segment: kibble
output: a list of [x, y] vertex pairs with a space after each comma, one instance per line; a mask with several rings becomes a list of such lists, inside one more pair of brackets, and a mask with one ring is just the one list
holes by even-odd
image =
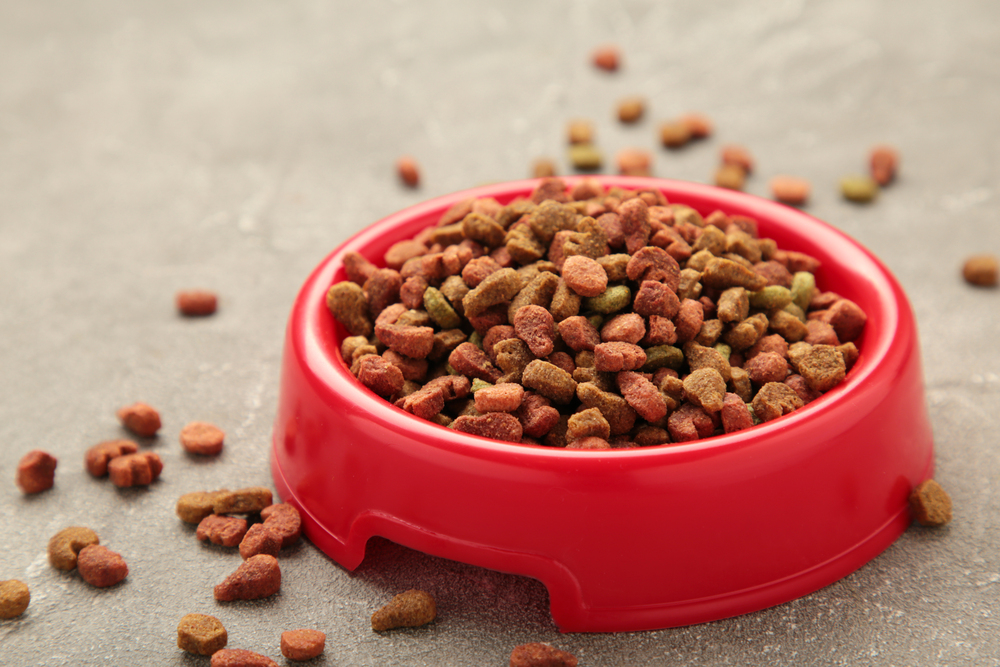
[[[796, 410], [843, 381], [857, 356], [867, 317], [856, 302], [817, 288], [814, 276], [821, 262], [807, 254], [778, 248], [774, 241], [760, 237], [756, 220], [715, 210], [705, 215], [654, 190], [606, 190], [598, 178], [586, 177], [569, 186], [559, 178], [541, 179], [530, 196], [502, 205], [494, 200], [467, 200], [455, 205], [415, 241], [394, 243], [390, 270], [351, 260], [359, 281], [333, 285], [357, 302], [348, 309], [337, 298], [327, 303], [337, 320], [373, 323], [374, 334], [357, 334], [340, 345], [343, 360], [363, 385], [414, 415], [467, 434], [512, 442], [594, 450], [685, 442], [749, 428]], [[747, 150], [730, 146], [724, 150], [723, 163], [745, 176], [754, 166]]]
[[132, 405], [124, 407], [118, 410], [117, 415], [124, 427], [140, 437], [154, 437], [161, 426], [160, 415], [156, 409], [142, 402], [138, 402]]
[[127, 440], [115, 440], [102, 442], [88, 449], [85, 455], [85, 466], [89, 473], [96, 477], [105, 477], [108, 473], [108, 465], [111, 460], [123, 455], [137, 453], [138, 445], [134, 442]]
[[873, 148], [870, 153], [869, 160], [871, 177], [881, 186], [885, 186], [892, 182], [895, 178], [899, 163], [899, 156], [897, 151], [893, 147], [882, 145]]
[[78, 563], [78, 555], [85, 547], [99, 544], [99, 536], [88, 527], [74, 526], [63, 529], [57, 533], [49, 540], [47, 550], [49, 562], [56, 569], [67, 571], [75, 569]]
[[969, 257], [964, 263], [962, 269], [962, 274], [965, 281], [973, 285], [983, 287], [995, 287], [998, 283], [998, 276], [1000, 276], [1000, 261], [995, 255], [989, 254], [982, 254]]
[[287, 630], [281, 634], [280, 643], [281, 652], [284, 657], [290, 660], [302, 661], [312, 659], [322, 654], [325, 647], [326, 635], [321, 631], [310, 629]]
[[577, 171], [595, 171], [600, 169], [603, 163], [603, 153], [595, 145], [588, 143], [576, 143], [570, 146], [568, 155], [569, 161]]
[[282, 548], [292, 547], [301, 537], [301, 519], [299, 511], [292, 505], [285, 503], [279, 503], [261, 509], [261, 517], [264, 521], [264, 525], [274, 534], [280, 538]]
[[177, 630], [177, 647], [192, 654], [210, 656], [225, 647], [228, 641], [227, 631], [219, 619], [209, 615], [194, 613], [185, 615], [180, 621]]
[[402, 627], [419, 627], [432, 622], [437, 615], [435, 599], [428, 593], [421, 590], [411, 589], [394, 597], [389, 603], [376, 611], [371, 618], [372, 630], [380, 632]]
[[396, 165], [397, 173], [401, 181], [407, 186], [413, 188], [417, 187], [420, 182], [420, 169], [415, 159], [410, 156], [402, 156], [397, 161]]
[[877, 196], [879, 192], [879, 184], [875, 179], [868, 176], [856, 175], [844, 176], [840, 181], [840, 188], [842, 196], [847, 200], [862, 203], [867, 203], [873, 201]]
[[774, 199], [783, 203], [798, 206], [805, 204], [809, 198], [811, 187], [809, 182], [803, 178], [787, 175], [780, 175], [772, 178], [769, 184]]
[[163, 468], [163, 464], [159, 455], [153, 452], [139, 452], [112, 458], [108, 465], [108, 474], [113, 484], [121, 488], [136, 486], [147, 486], [159, 478]]
[[181, 430], [179, 438], [183, 449], [190, 453], [205, 456], [211, 456], [218, 455], [223, 449], [225, 433], [215, 425], [205, 422], [196, 421], [188, 424]]
[[214, 544], [230, 547], [239, 545], [247, 532], [247, 521], [241, 518], [224, 516], [212, 514], [204, 518], [198, 525], [196, 533], [197, 539], [201, 541], [209, 540]]
[[55, 472], [58, 462], [56, 458], [49, 453], [39, 450], [33, 450], [22, 457], [18, 463], [15, 480], [19, 488], [26, 494], [34, 494], [50, 489], [54, 486]]
[[577, 667], [578, 661], [576, 657], [565, 651], [556, 648], [548, 644], [536, 642], [516, 646], [512, 651], [510, 658], [510, 667]]
[[281, 572], [276, 558], [271, 555], [262, 554], [253, 556], [246, 560], [230, 575], [221, 583], [214, 587], [214, 596], [217, 601], [249, 600], [265, 598], [275, 594], [279, 591], [281, 583]]
[[215, 313], [217, 309], [218, 297], [214, 292], [206, 290], [184, 290], [176, 293], [175, 297], [175, 301], [178, 312], [183, 315], [189, 317], [201, 317], [211, 315]]
[[220, 496], [230, 493], [226, 488], [214, 492], [199, 491], [187, 493], [181, 496], [176, 505], [175, 510], [179, 518], [186, 523], [198, 524], [205, 518], [214, 513], [214, 503]]
[[644, 98], [634, 96], [624, 98], [618, 102], [617, 114], [620, 121], [624, 123], [634, 123], [641, 119], [645, 111], [645, 103]]
[[620, 65], [620, 50], [615, 45], [604, 45], [597, 48], [592, 55], [592, 62], [598, 68], [610, 72], [616, 71]]
[[226, 649], [224, 648], [212, 654], [210, 662], [210, 667], [279, 667], [278, 663], [264, 655], [243, 649]]
[[941, 526], [951, 521], [952, 517], [952, 502], [948, 493], [934, 479], [929, 479], [916, 486], [909, 497], [910, 508], [915, 521], [924, 526]]
[[262, 487], [250, 487], [224, 493], [216, 497], [213, 506], [213, 512], [217, 514], [242, 514], [260, 512], [265, 508], [272, 504], [272, 493], [269, 489]]
[[27, 609], [30, 603], [30, 591], [27, 585], [23, 582], [19, 580], [7, 580], [5, 581], [0, 581], [0, 619], [11, 619], [21, 616]]
[[116, 585], [126, 578], [129, 571], [126, 563], [120, 554], [100, 545], [90, 545], [83, 548], [78, 554], [77, 568], [84, 581], [95, 587], [104, 588]]

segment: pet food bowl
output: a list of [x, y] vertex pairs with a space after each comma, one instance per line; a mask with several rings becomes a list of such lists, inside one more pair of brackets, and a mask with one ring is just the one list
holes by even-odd
[[343, 255], [356, 250], [379, 266], [388, 247], [434, 223], [451, 205], [469, 197], [494, 197], [502, 203], [530, 193], [538, 181], [522, 181], [486, 186], [433, 199], [387, 217], [351, 238], [325, 259], [306, 281], [294, 304], [287, 329], [272, 461], [277, 492], [301, 511], [307, 537], [346, 569], [355, 569], [364, 557], [366, 541], [376, 535], [428, 554], [541, 580], [549, 591], [552, 618], [562, 631], [631, 631], [687, 625], [738, 615], [793, 600], [847, 576], [887, 548], [909, 526], [908, 493], [933, 472], [933, 441], [925, 405], [917, 336], [912, 311], [897, 281], [873, 255], [844, 234], [798, 210], [741, 193], [686, 182], [626, 177], [601, 177], [606, 186], [661, 189], [670, 202], [688, 204], [705, 215], [716, 209], [757, 218], [761, 236], [775, 239], [781, 249], [804, 251], [822, 261], [817, 284], [858, 303], [868, 315], [858, 360], [843, 383], [799, 411], [751, 429], [688, 443], [625, 450], [579, 451], [505, 443], [456, 432], [405, 413], [359, 384], [344, 364], [338, 348], [346, 333], [324, 305], [329, 285], [345, 278]]

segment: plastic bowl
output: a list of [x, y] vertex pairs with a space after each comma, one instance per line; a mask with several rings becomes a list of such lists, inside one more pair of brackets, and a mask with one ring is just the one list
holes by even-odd
[[626, 450], [576, 451], [499, 442], [455, 432], [407, 414], [360, 385], [343, 364], [338, 347], [346, 333], [327, 311], [324, 296], [331, 283], [345, 279], [342, 257], [356, 250], [378, 265], [390, 245], [433, 223], [454, 203], [470, 197], [495, 197], [502, 203], [531, 192], [538, 181], [521, 181], [482, 187], [434, 199], [385, 218], [348, 240], [321, 263], [301, 288], [288, 324], [272, 460], [275, 484], [281, 496], [301, 511], [307, 537], [339, 564], [353, 570], [363, 560], [367, 539], [376, 535], [429, 554], [540, 580], [548, 589], [553, 619], [562, 631], [632, 631], [695, 624], [758, 610], [803, 596], [848, 575], [886, 549], [910, 525], [907, 498], [911, 488], [933, 473], [933, 441], [925, 405], [917, 336], [910, 306], [898, 283], [875, 257], [846, 235], [796, 209], [740, 193], [697, 184], [657, 179], [602, 177], [607, 186], [660, 188], [671, 202], [685, 203], [706, 214], [716, 209], [757, 218], [762, 236], [774, 238], [781, 248], [806, 252], [822, 260], [817, 283], [858, 303], [869, 315], [859, 359], [843, 383], [801, 410], [753, 429], [685, 444]]

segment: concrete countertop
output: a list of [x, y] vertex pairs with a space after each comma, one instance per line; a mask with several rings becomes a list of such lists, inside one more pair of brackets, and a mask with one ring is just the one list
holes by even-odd
[[[1000, 322], [997, 291], [964, 284], [958, 269], [968, 254], [1000, 251], [996, 219], [1000, 166], [1000, 10], [994, 2], [624, 2], [219, 2], [142, 3], [97, 1], [0, 3], [0, 480], [0, 579], [22, 579], [32, 588], [32, 605], [19, 620], [0, 621], [0, 665], [208, 665], [176, 648], [176, 622], [189, 611], [217, 615], [229, 629], [229, 644], [281, 659], [277, 639], [286, 628], [311, 627], [328, 633], [322, 665], [504, 665], [516, 644], [543, 640], [575, 653], [582, 665], [979, 665], [1000, 663], [1000, 623], [994, 609], [1000, 577], [997, 427], [1000, 423]], [[284, 325], [298, 287], [324, 256], [353, 233], [408, 204], [486, 182], [524, 178], [536, 157], [554, 157], [565, 172], [565, 124], [574, 117], [592, 118], [609, 167], [617, 150], [631, 146], [651, 149], [657, 176], [709, 182], [723, 143], [742, 143], [758, 158], [746, 191], [766, 197], [769, 177], [789, 172], [812, 180], [814, 195], [805, 210], [850, 234], [875, 253], [902, 282], [918, 319], [939, 479], [955, 500], [955, 521], [941, 530], [913, 528], [867, 566], [827, 588], [778, 607], [718, 622], [677, 629], [619, 634], [560, 634], [549, 617], [547, 592], [540, 582], [432, 557], [375, 538], [359, 570], [347, 572], [306, 541], [282, 556], [283, 584], [278, 597], [239, 605], [218, 605], [210, 591], [239, 562], [232, 552], [200, 544], [173, 512], [178, 496], [192, 490], [271, 484], [269, 455]], [[165, 422], [158, 438], [141, 443], [164, 458], [163, 477], [149, 489], [120, 490], [85, 473], [82, 453], [94, 443], [123, 436], [114, 410], [138, 399], [158, 407]], [[87, 524], [128, 561], [132, 573], [121, 586], [101, 591], [47, 565], [46, 542], [59, 528]], [[838, 195], [838, 177], [863, 170], [868, 149], [880, 141], [896, 145], [902, 156], [900, 178], [870, 206], [851, 205]], [[412, 587], [429, 589], [439, 600], [440, 618], [429, 627], [385, 634], [371, 632], [369, 615], [394, 594]], [[657, 147], [657, 122], [693, 109], [715, 122], [714, 137], [676, 152]], [[13, 484], [16, 462], [31, 449], [45, 449], [60, 459], [55, 489], [27, 498]], [[195, 419], [215, 422], [227, 432], [226, 450], [214, 461], [187, 457], [176, 442], [180, 427]], [[222, 301], [217, 315], [197, 321], [176, 316], [172, 295], [186, 286], [214, 289]], [[648, 99], [648, 117], [632, 127], [613, 117], [617, 99], [635, 93]], [[612, 75], [592, 68], [589, 53], [603, 42], [621, 47], [624, 66]], [[393, 162], [407, 152], [423, 167], [423, 184], [413, 191], [398, 183]]]

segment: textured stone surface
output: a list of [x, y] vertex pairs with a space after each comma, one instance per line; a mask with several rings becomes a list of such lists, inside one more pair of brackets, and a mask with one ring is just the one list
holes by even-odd
[[[959, 272], [965, 256], [1000, 248], [996, 222], [1000, 182], [1000, 45], [995, 2], [813, 3], [596, 2], [332, 3], [315, 1], [140, 3], [98, 0], [91, 2], [8, 2], [0, 6], [0, 416], [0, 513], [9, 536], [0, 549], [0, 577], [24, 580], [33, 592], [26, 614], [0, 625], [3, 662], [27, 665], [188, 665], [176, 644], [176, 624], [187, 612], [210, 613], [224, 621], [232, 645], [278, 658], [281, 631], [304, 626], [327, 632], [327, 648], [317, 665], [504, 665], [514, 645], [543, 640], [575, 654], [583, 665], [988, 664], [1000, 651], [995, 601], [1000, 578], [1000, 497], [992, 490], [1000, 470], [1000, 353], [995, 292], [966, 286]], [[525, 177], [534, 158], [551, 155], [566, 170], [565, 123], [576, 116], [594, 119], [598, 144], [609, 155], [629, 145], [654, 151], [653, 174], [710, 182], [723, 142], [746, 144], [758, 164], [745, 189], [766, 196], [769, 177], [790, 172], [813, 181], [809, 212], [854, 236], [881, 258], [901, 281], [913, 304], [920, 328], [940, 481], [955, 500], [955, 520], [943, 530], [913, 528], [877, 559], [848, 578], [795, 602], [738, 618], [689, 628], [613, 635], [561, 635], [550, 621], [544, 587], [535, 581], [437, 559], [376, 539], [356, 574], [349, 574], [305, 541], [281, 553], [282, 592], [271, 599], [218, 607], [211, 589], [239, 564], [236, 551], [205, 547], [173, 512], [178, 497], [191, 490], [271, 485], [268, 453], [285, 319], [300, 283], [330, 250], [369, 223], [419, 200], [486, 182]], [[119, 489], [84, 472], [82, 454], [99, 441], [124, 437], [114, 410], [136, 400], [156, 406], [164, 421], [158, 437], [140, 445], [164, 458], [164, 475], [148, 488]], [[97, 590], [47, 565], [47, 538], [66, 525], [89, 525], [130, 564], [129, 579], [114, 589]], [[867, 149], [876, 142], [893, 143], [901, 152], [900, 178], [869, 207], [844, 202], [836, 185], [843, 174], [864, 170]], [[369, 618], [386, 599], [410, 588], [426, 589], [439, 601], [438, 623], [382, 637], [371, 632]], [[658, 122], [689, 110], [704, 111], [715, 123], [715, 137], [670, 153], [656, 146]], [[27, 499], [12, 484], [18, 458], [38, 446], [61, 459], [54, 489]], [[178, 431], [191, 420], [211, 421], [227, 432], [226, 450], [213, 461], [188, 457], [177, 444]], [[184, 319], [174, 310], [174, 293], [189, 287], [217, 291], [219, 312], [208, 318]], [[647, 117], [626, 128], [614, 118], [615, 99], [636, 93], [648, 99]], [[590, 50], [609, 40], [623, 47], [622, 68], [612, 75], [590, 67]], [[403, 152], [417, 157], [424, 177], [415, 191], [400, 185], [393, 166]]]

